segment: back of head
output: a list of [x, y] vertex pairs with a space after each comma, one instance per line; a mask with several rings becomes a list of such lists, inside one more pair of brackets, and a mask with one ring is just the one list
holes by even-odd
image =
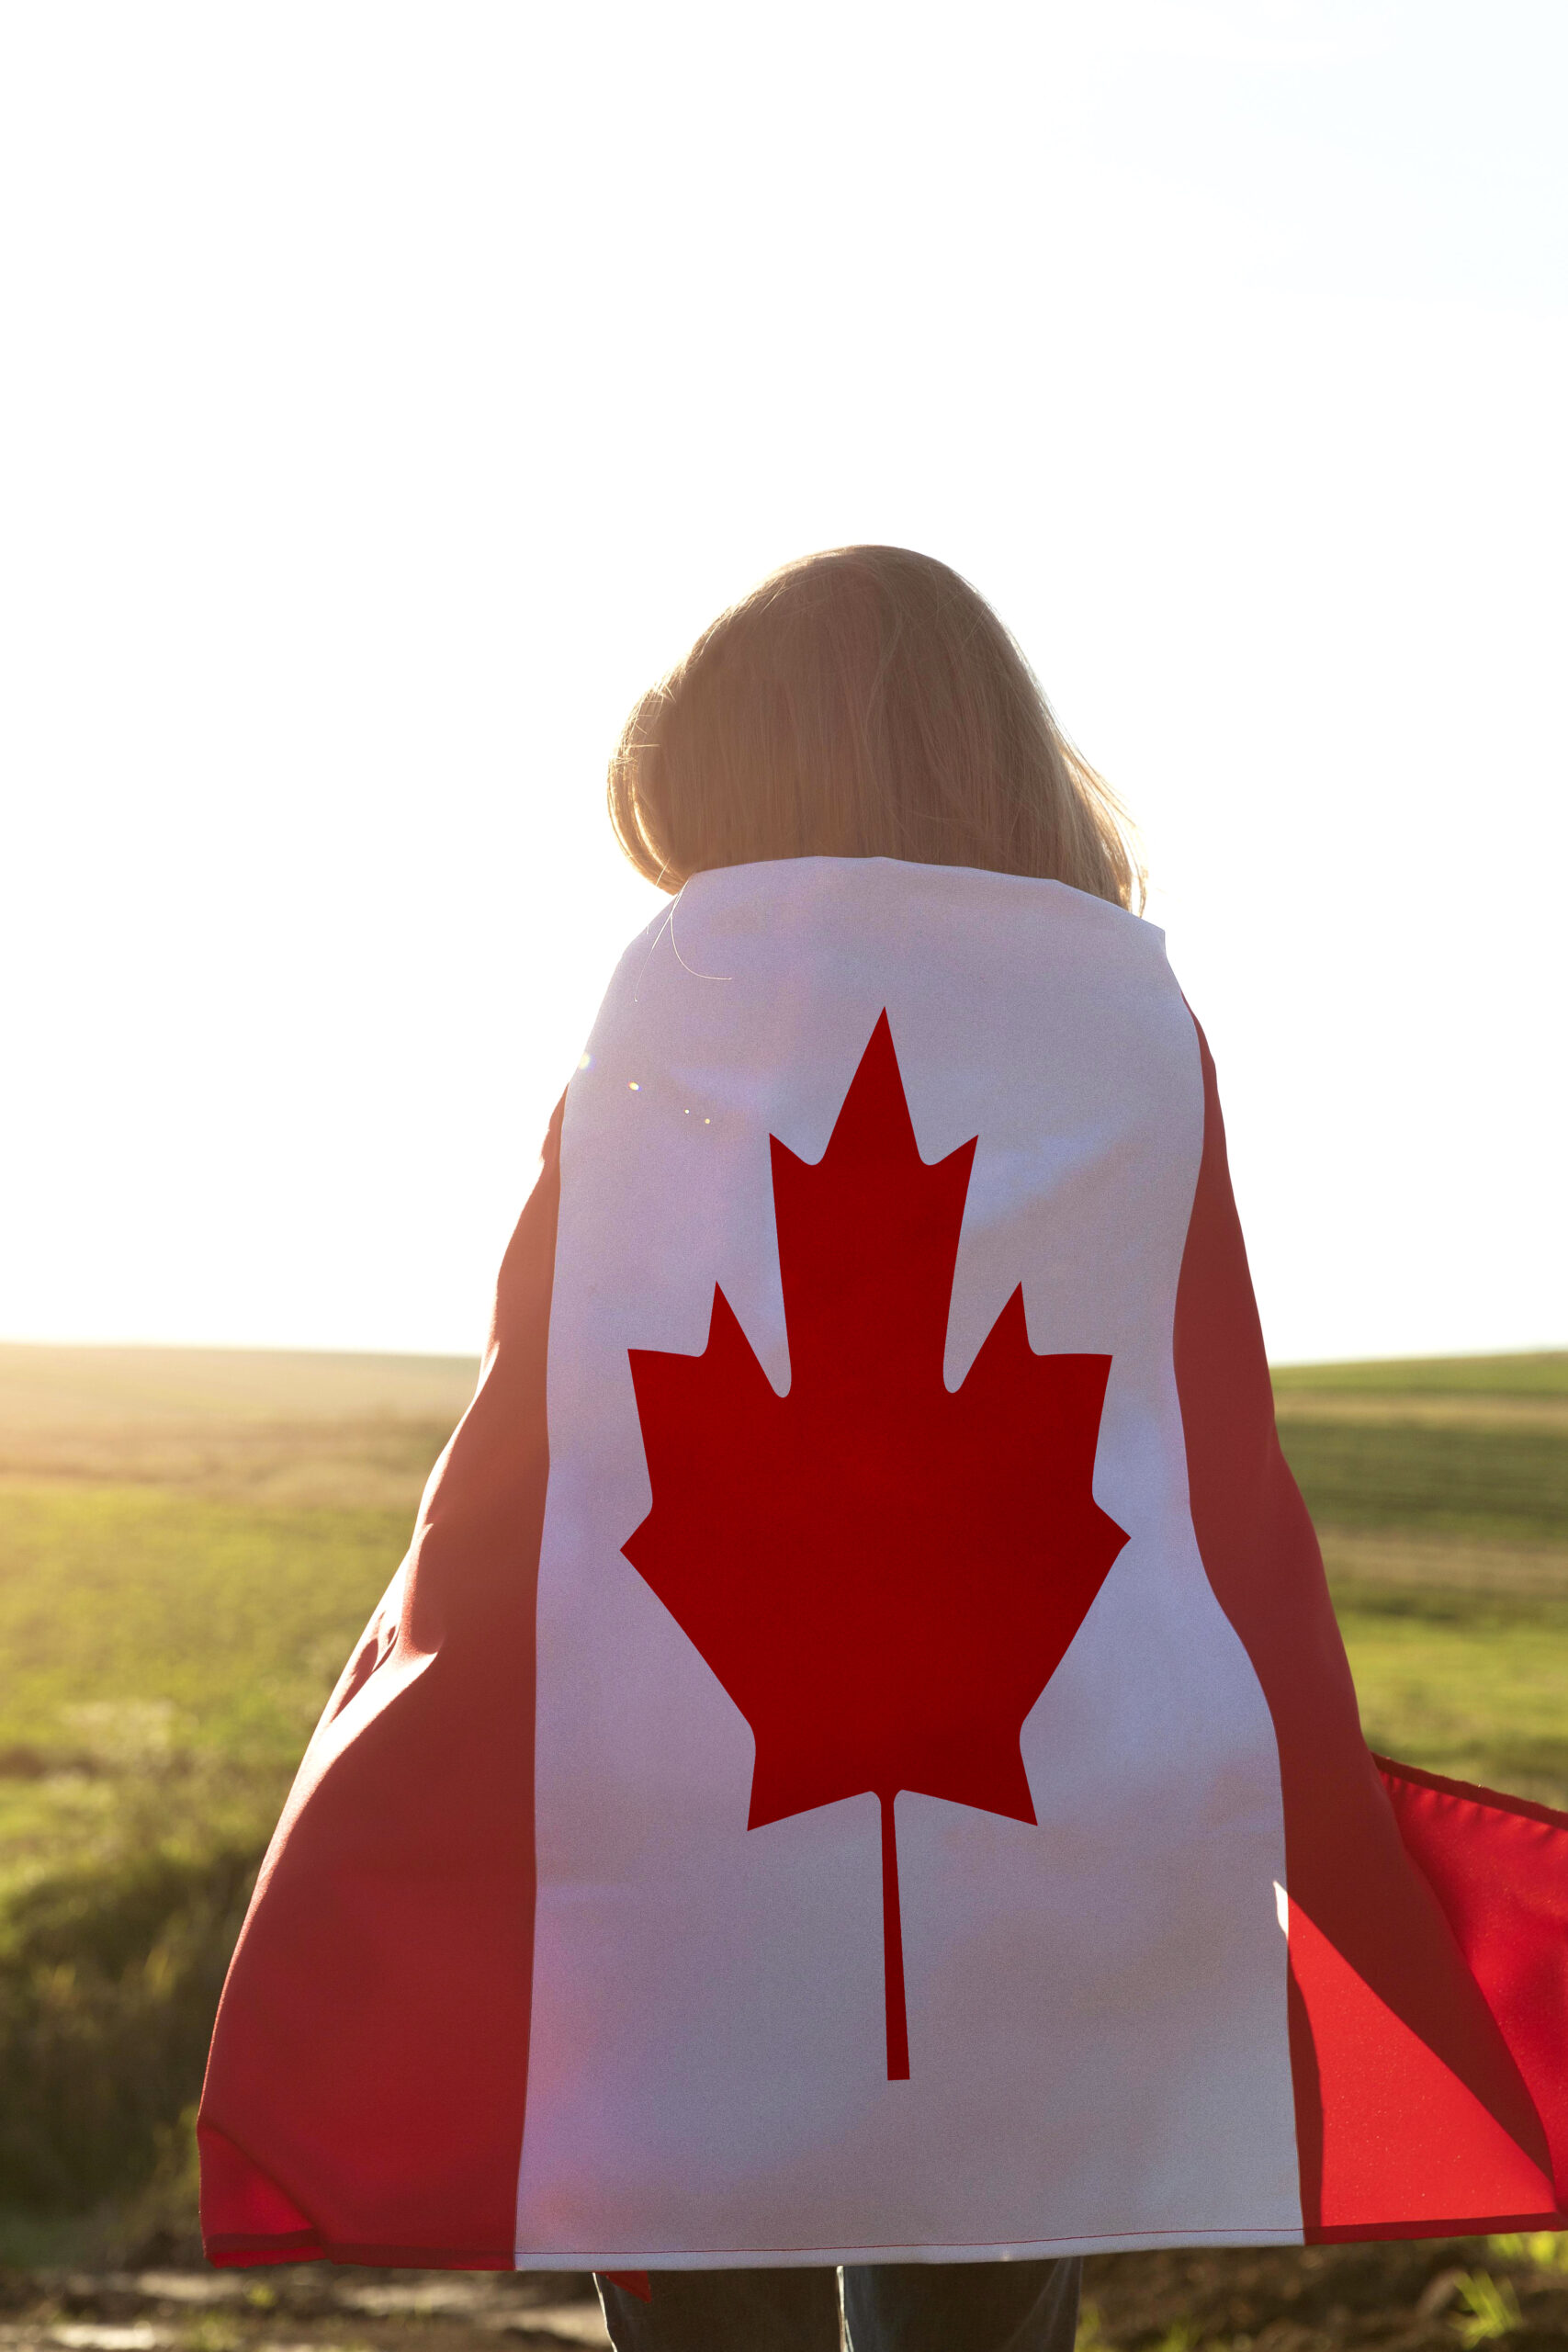
[[862, 547], [828, 551], [784, 567], [712, 624], [681, 663], [634, 708], [610, 766], [609, 806], [617, 836], [634, 865], [671, 891], [697, 870], [798, 855], [883, 856], [1055, 878], [1125, 907], [1141, 899], [1142, 881], [1114, 796], [1061, 734], [1024, 657], [988, 605], [957, 573], [930, 557], [897, 548]]

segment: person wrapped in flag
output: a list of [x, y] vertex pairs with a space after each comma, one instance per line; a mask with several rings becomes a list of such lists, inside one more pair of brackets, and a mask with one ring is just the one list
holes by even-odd
[[969, 585], [923, 555], [863, 547], [790, 565], [721, 617], [634, 714], [611, 769], [611, 816], [632, 860], [672, 896], [615, 974], [503, 1265], [477, 1396], [431, 1478], [410, 1551], [326, 1708], [265, 1865], [221, 2001], [201, 2113], [204, 2229], [211, 2259], [595, 2269], [619, 2346], [829, 2346], [844, 2313], [852, 2345], [1068, 2346], [1082, 2252], [1152, 2245], [1277, 2244], [1560, 2225], [1568, 2163], [1568, 1817], [1370, 1756], [1310, 1521], [1280, 1451], [1209, 1051], [1148, 922], [1116, 803], [1060, 733], [1017, 647]]

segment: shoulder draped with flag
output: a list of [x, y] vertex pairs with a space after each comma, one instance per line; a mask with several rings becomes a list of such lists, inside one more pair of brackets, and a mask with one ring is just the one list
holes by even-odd
[[222, 1997], [201, 2110], [204, 2232], [212, 2259], [621, 2269], [998, 2256], [1562, 2226], [1568, 2168], [1568, 1817], [1370, 1756], [1309, 1518], [1281, 1455], [1209, 1054], [1148, 923], [1058, 884], [883, 860], [807, 859], [702, 874], [623, 960], [546, 1145], [543, 1170], [505, 1259], [478, 1393], [429, 1483], [412, 1546], [319, 1724], [265, 1862]]

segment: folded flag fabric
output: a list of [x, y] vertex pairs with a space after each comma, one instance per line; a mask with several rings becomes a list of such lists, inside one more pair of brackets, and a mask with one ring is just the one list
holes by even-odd
[[266, 1860], [221, 2001], [201, 2114], [204, 2230], [213, 2260], [642, 2268], [990, 2256], [1184, 2244], [1276, 2243], [1558, 2225], [1568, 2159], [1568, 1818], [1370, 1757], [1309, 1519], [1280, 1453], [1208, 1052], [1148, 923], [1058, 884], [889, 861], [810, 859], [700, 874], [617, 970], [506, 1258], [478, 1394], [430, 1481], [411, 1550], [325, 1711]]

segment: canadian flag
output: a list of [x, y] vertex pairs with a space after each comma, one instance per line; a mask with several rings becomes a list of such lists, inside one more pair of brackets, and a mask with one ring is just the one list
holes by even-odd
[[478, 1394], [431, 1480], [411, 1550], [325, 1712], [267, 1858], [220, 2010], [202, 2109], [203, 2222], [211, 2259], [609, 2269], [996, 2256], [1186, 2244], [1281, 2243], [1559, 2224], [1568, 2158], [1568, 1817], [1371, 1758], [1307, 1515], [1280, 1455], [1209, 1056], [1149, 924], [1055, 883], [881, 860], [802, 860], [702, 874], [622, 961], [507, 1256]]

